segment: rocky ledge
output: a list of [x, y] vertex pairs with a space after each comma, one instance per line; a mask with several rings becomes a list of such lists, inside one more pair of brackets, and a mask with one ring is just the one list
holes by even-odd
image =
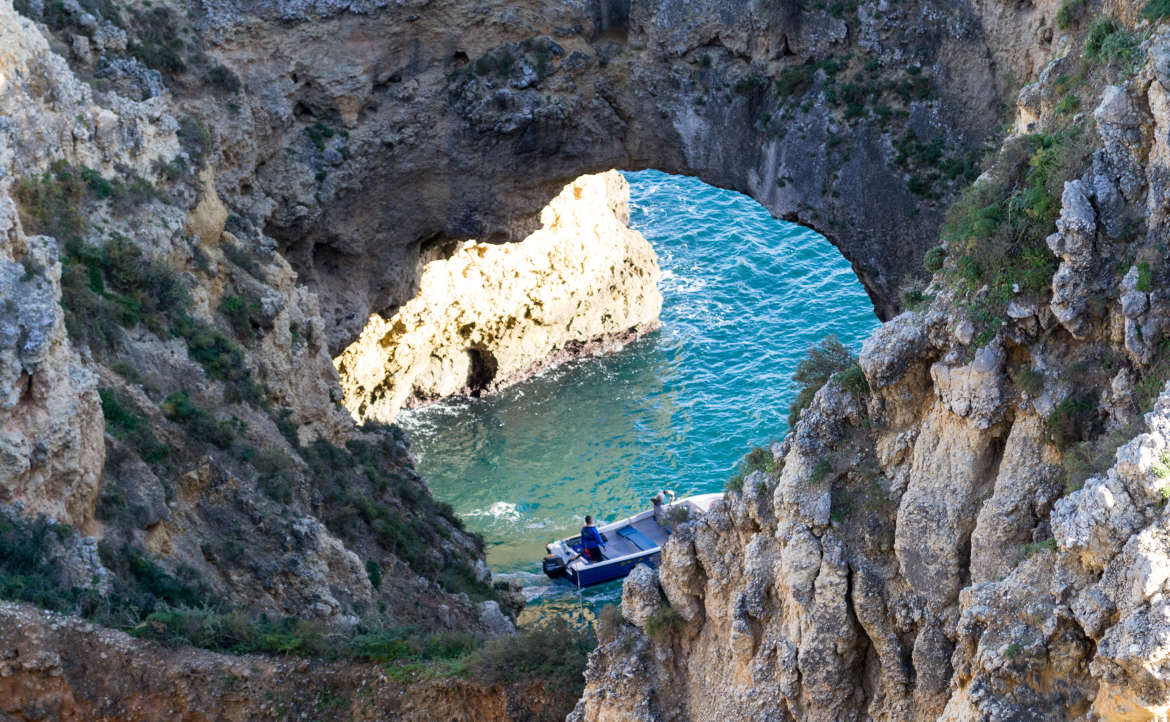
[[47, 719], [73, 722], [151, 722], [164, 719], [202, 719], [229, 722], [255, 720], [324, 719], [425, 721], [440, 719], [456, 722], [504, 722], [517, 719], [550, 720], [550, 710], [565, 706], [559, 696], [536, 682], [529, 684], [487, 684], [451, 677], [410, 682], [393, 676], [389, 668], [369, 663], [326, 662], [256, 655], [225, 655], [192, 648], [177, 650], [71, 618], [0, 601], [0, 715], [7, 719]]

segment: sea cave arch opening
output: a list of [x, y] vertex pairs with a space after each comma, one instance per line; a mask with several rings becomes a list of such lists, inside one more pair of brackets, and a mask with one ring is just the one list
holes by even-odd
[[[609, 518], [637, 507], [652, 485], [669, 485], [681, 493], [719, 490], [747, 448], [780, 438], [785, 432], [792, 371], [808, 347], [833, 334], [855, 349], [879, 321], [848, 260], [824, 237], [809, 228], [778, 220], [753, 199], [687, 177], [650, 170], [585, 176], [571, 181], [542, 213], [542, 229], [518, 244], [459, 242], [450, 254], [427, 263], [419, 294], [386, 319], [375, 314], [359, 342], [337, 358], [345, 392], [393, 399], [392, 385], [413, 378], [399, 398], [430, 402], [444, 395], [437, 386], [444, 382], [454, 396], [444, 403], [394, 408], [392, 418], [410, 432], [421, 470], [436, 497], [453, 504], [469, 525], [489, 539], [489, 562], [498, 569], [524, 569], [542, 536], [571, 529], [585, 507]], [[363, 419], [387, 411], [366, 403]], [[524, 361], [534, 348], [544, 355], [533, 363]], [[520, 288], [536, 280], [543, 288]]]

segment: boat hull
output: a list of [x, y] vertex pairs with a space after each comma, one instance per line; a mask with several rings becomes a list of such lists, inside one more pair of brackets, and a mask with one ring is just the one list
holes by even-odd
[[[554, 580], [563, 579], [580, 588], [588, 587], [625, 578], [638, 564], [646, 564], [653, 568], [658, 567], [662, 548], [671, 534], [671, 524], [659, 521], [651, 509], [597, 528], [604, 543], [604, 559], [599, 562], [591, 562], [582, 557], [581, 536], [553, 541], [546, 545], [547, 554], [542, 563], [544, 573]], [[680, 499], [664, 506], [668, 520], [678, 507], [686, 507], [685, 519], [674, 523], [683, 523], [687, 520], [694, 520], [722, 498], [722, 494], [707, 494]]]
[[662, 554], [659, 549], [642, 555], [587, 565], [581, 568], [570, 567], [567, 571], [567, 577], [574, 585], [584, 588], [612, 581], [626, 577], [638, 564], [646, 564], [653, 568], [657, 568]]

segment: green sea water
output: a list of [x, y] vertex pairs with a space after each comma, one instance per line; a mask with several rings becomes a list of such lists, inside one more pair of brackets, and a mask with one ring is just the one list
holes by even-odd
[[[869, 300], [849, 264], [827, 240], [809, 229], [774, 219], [751, 198], [686, 177], [643, 171], [625, 174], [631, 186], [631, 224], [655, 247], [662, 271], [662, 328], [611, 356], [569, 363], [487, 399], [456, 399], [401, 414], [398, 422], [409, 432], [420, 472], [437, 498], [451, 503], [469, 527], [485, 536], [488, 561], [496, 575], [520, 578], [534, 603], [528, 615], [576, 601], [576, 591], [550, 583], [539, 572], [544, 542], [576, 533], [588, 512], [604, 523], [647, 508], [649, 495], [666, 486], [682, 496], [721, 490], [741, 456], [753, 446], [784, 437], [788, 406], [795, 395], [790, 376], [808, 348], [830, 334], [856, 349], [878, 323]], [[589, 591], [594, 602], [620, 597], [619, 583]]]

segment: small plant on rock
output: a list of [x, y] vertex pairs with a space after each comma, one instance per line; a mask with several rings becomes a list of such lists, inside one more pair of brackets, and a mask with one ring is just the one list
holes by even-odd
[[735, 475], [726, 483], [726, 489], [738, 493], [742, 492], [744, 482], [747, 476], [756, 471], [762, 471], [766, 473], [772, 472], [775, 467], [774, 457], [770, 449], [763, 447], [756, 447], [741, 459], [737, 466]]
[[664, 604], [654, 611], [646, 621], [646, 633], [650, 638], [660, 642], [667, 640], [672, 635], [685, 627], [685, 619], [671, 606]]

